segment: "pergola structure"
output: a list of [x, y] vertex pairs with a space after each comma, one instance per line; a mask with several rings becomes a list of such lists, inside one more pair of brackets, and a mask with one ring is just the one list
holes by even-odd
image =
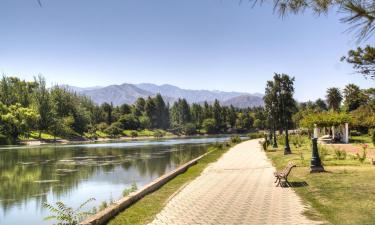
[[326, 129], [330, 129], [330, 135], [333, 141], [340, 141], [344, 143], [349, 143], [349, 124], [351, 121], [351, 116], [345, 113], [329, 112], [322, 113], [310, 114], [305, 116], [301, 123], [304, 127], [313, 128], [318, 128], [314, 130], [314, 137], [318, 137], [322, 127], [326, 132]]

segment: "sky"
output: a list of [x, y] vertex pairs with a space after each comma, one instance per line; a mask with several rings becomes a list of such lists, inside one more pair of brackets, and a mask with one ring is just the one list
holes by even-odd
[[128, 83], [141, 83], [170, 84], [189, 89], [203, 89], [229, 91], [259, 92], [263, 94], [266, 81], [271, 79], [274, 73], [285, 73], [295, 77], [296, 99], [300, 101], [313, 100], [325, 96], [326, 89], [333, 86], [342, 88], [349, 83], [354, 83], [363, 88], [375, 87], [375, 81], [367, 80], [358, 74], [354, 74], [352, 68], [340, 59], [348, 50], [358, 46], [354, 34], [346, 32], [348, 25], [338, 22], [343, 15], [332, 12], [327, 15], [318, 16], [309, 12], [299, 15], [290, 15], [283, 19], [273, 13], [272, 5], [267, 3], [253, 7], [248, 1], [230, 0], [42, 0], [42, 8], [38, 5], [37, 0], [0, 0], [0, 73], [28, 80], [41, 73], [49, 84], [66, 84], [83, 87]]

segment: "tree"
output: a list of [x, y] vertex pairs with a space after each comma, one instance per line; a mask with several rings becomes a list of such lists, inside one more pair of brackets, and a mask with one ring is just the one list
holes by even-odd
[[334, 111], [338, 112], [340, 109], [341, 103], [343, 99], [341, 92], [339, 88], [331, 87], [333, 88], [328, 88], [327, 91], [326, 99], [328, 106], [328, 108]]
[[112, 125], [111, 124], [113, 121], [112, 113], [113, 111], [113, 104], [103, 103], [102, 106], [101, 106], [106, 115], [106, 121], [108, 125]]
[[325, 101], [320, 98], [316, 100], [315, 103], [316, 106], [319, 111], [327, 111], [328, 109], [328, 107]]
[[112, 137], [116, 137], [121, 134], [123, 130], [122, 130], [121, 126], [122, 126], [120, 122], [115, 122], [111, 124], [105, 131], [106, 133]]
[[121, 116], [118, 122], [120, 122], [122, 124], [122, 128], [126, 130], [135, 130], [139, 128], [140, 127], [140, 123], [136, 117], [132, 114], [126, 114]]
[[368, 96], [366, 96], [363, 92], [357, 85], [353, 84], [350, 84], [346, 85], [343, 92], [344, 92], [344, 96], [345, 100], [344, 103], [346, 107], [349, 112], [354, 110], [358, 108], [360, 106], [366, 104], [366, 103], [368, 100]]
[[144, 98], [138, 98], [133, 108], [133, 114], [137, 117], [138, 117], [142, 116], [145, 110], [145, 106], [146, 102]]
[[217, 130], [220, 130], [222, 125], [223, 120], [222, 115], [223, 117], [222, 108], [220, 105], [219, 101], [216, 98], [213, 105], [213, 111], [212, 109], [213, 115], [213, 117], [215, 121], [216, 125], [215, 125]]
[[36, 112], [30, 108], [28, 108], [22, 107], [20, 103], [16, 103], [15, 105], [12, 105], [7, 108], [3, 106], [1, 106], [2, 110], [0, 112], [0, 121], [6, 131], [6, 135], [9, 135], [13, 140], [17, 139], [19, 135], [25, 135], [27, 136], [33, 124], [33, 121], [37, 120], [38, 116]]
[[[331, 9], [336, 10], [342, 15], [341, 22], [349, 24], [349, 31], [354, 31], [357, 37], [359, 42], [370, 38], [375, 31], [375, 5], [373, 0], [272, 0], [276, 12], [283, 17], [288, 14], [296, 14], [304, 12], [306, 9], [310, 9], [317, 14], [327, 14]], [[348, 56], [342, 58], [342, 60], [346, 60], [348, 63], [352, 64], [355, 70], [366, 77], [370, 77], [374, 80], [375, 72], [374, 47], [368, 46], [367, 47], [349, 51]], [[261, 0], [262, 3], [268, 0]], [[258, 2], [257, 0], [253, 0], [254, 2]]]
[[374, 47], [367, 45], [367, 46], [363, 48], [359, 47], [355, 50], [351, 50], [349, 51], [347, 56], [342, 57], [342, 61], [346, 60], [345, 61], [353, 66], [357, 73], [364, 75], [365, 77], [369, 77], [373, 79], [375, 79], [375, 47]]
[[216, 127], [216, 123], [214, 119], [210, 118], [211, 119], [206, 119], [204, 120], [202, 126], [203, 126], [203, 130], [204, 128], [208, 134], [213, 134], [217, 132]]
[[34, 94], [35, 96], [35, 100], [36, 110], [39, 115], [38, 124], [39, 134], [39, 138], [41, 138], [41, 132], [44, 131], [48, 130], [49, 127], [52, 121], [52, 117], [51, 110], [52, 107], [50, 99], [50, 94], [46, 86], [45, 78], [40, 75], [38, 77], [34, 78], [35, 82], [37, 85], [37, 87]]

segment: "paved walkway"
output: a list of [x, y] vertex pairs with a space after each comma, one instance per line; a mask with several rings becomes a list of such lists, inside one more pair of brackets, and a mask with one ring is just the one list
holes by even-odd
[[202, 175], [190, 183], [171, 199], [151, 224], [166, 224], [170, 225], [189, 224], [211, 224], [215, 225], [224, 224], [228, 225], [247, 224], [266, 224], [275, 225], [284, 224], [289, 225], [316, 224], [316, 222], [309, 220], [301, 214], [304, 210], [304, 206], [299, 198], [291, 188], [285, 188], [275, 187], [273, 175], [274, 169], [266, 157], [265, 153], [261, 151], [257, 140], [244, 142], [234, 147], [215, 163], [206, 168]]

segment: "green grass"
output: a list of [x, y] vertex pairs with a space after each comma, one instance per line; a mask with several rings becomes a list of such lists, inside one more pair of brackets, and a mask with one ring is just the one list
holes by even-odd
[[323, 162], [325, 169], [329, 172], [317, 174], [309, 174], [311, 155], [311, 151], [310, 142], [307, 138], [303, 138], [305, 142], [300, 148], [294, 147], [291, 144], [293, 154], [285, 156], [283, 154], [282, 145], [277, 151], [267, 151], [267, 155], [278, 169], [284, 168], [289, 161], [295, 162], [298, 167], [293, 169], [289, 177], [290, 182], [305, 182], [309, 185], [301, 187], [294, 187], [294, 189], [301, 197], [304, 201], [309, 203], [312, 207], [305, 212], [308, 217], [315, 218], [319, 218], [330, 223], [340, 225], [374, 224], [375, 218], [375, 182], [375, 167], [371, 165], [368, 159], [363, 165], [352, 155], [348, 155], [345, 160], [337, 160], [335, 157], [334, 149], [326, 147], [327, 153]]
[[193, 180], [200, 175], [203, 170], [211, 163], [217, 161], [229, 148], [225, 147], [223, 148], [213, 147], [208, 150], [211, 151], [208, 155], [204, 157], [195, 165], [191, 167], [184, 173], [178, 176], [169, 182], [153, 193], [148, 195], [127, 209], [112, 220], [107, 224], [112, 225], [135, 225], [146, 224], [152, 221], [155, 216], [161, 211], [167, 202], [170, 197], [186, 184]]
[[350, 143], [352, 143], [356, 145], [359, 144], [367, 143], [369, 146], [370, 147], [375, 148], [375, 147], [372, 143], [371, 136], [369, 135], [362, 135], [360, 136], [351, 136], [350, 139]]

